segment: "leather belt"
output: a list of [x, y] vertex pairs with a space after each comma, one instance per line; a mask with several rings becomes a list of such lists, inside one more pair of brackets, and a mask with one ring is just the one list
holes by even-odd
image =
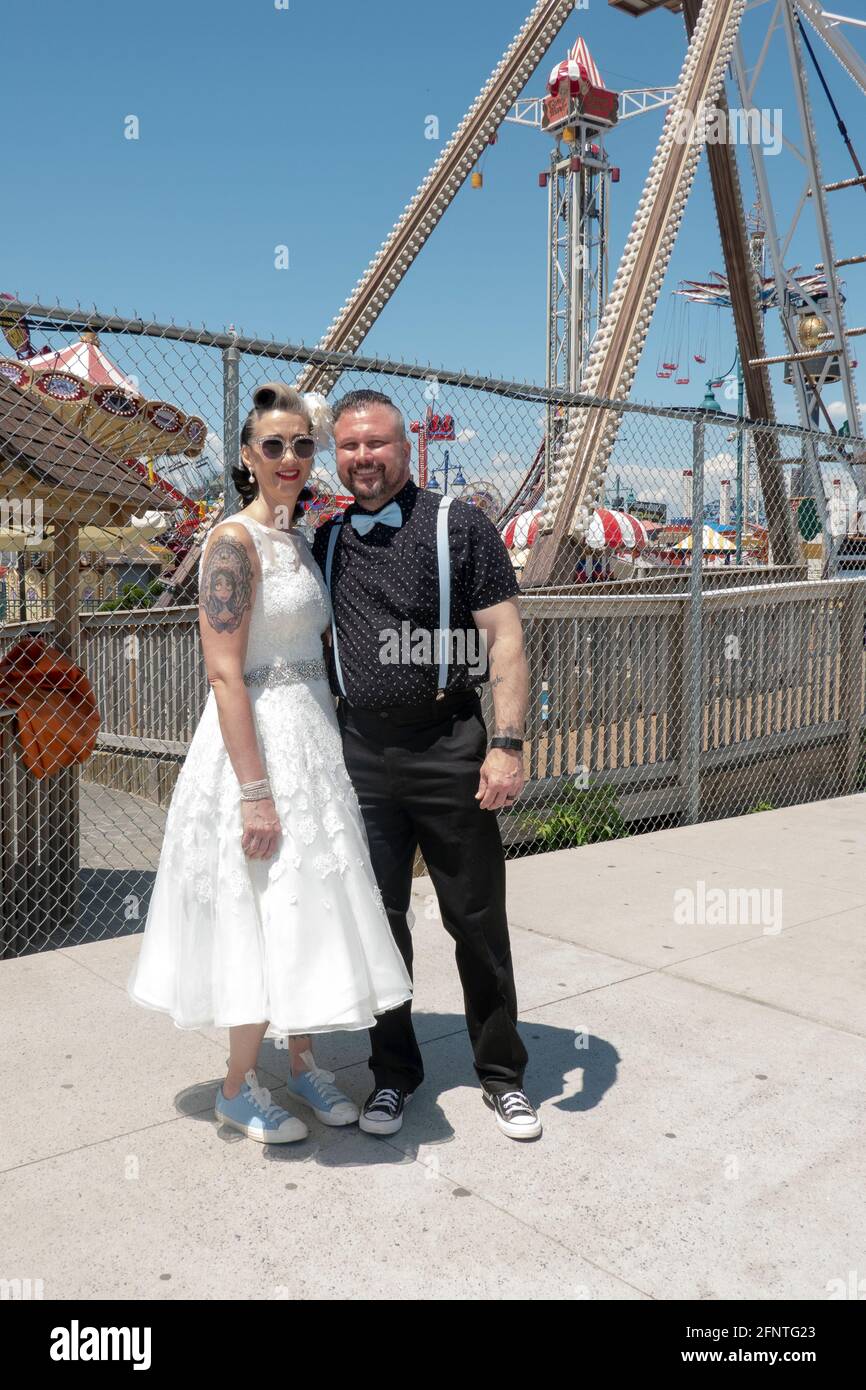
[[338, 706], [340, 710], [349, 711], [364, 716], [371, 716], [398, 725], [417, 723], [437, 720], [454, 711], [475, 705], [479, 700], [479, 688], [472, 688], [450, 692], [440, 699], [433, 698], [417, 704], [374, 708], [351, 705], [342, 695], [338, 697]]

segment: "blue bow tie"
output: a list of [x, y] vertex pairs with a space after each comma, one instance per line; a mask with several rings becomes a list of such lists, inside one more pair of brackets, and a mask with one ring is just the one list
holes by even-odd
[[378, 513], [372, 514], [361, 511], [351, 515], [350, 522], [359, 535], [364, 536], [371, 530], [373, 526], [380, 522], [394, 528], [401, 528], [403, 520], [401, 510], [397, 502], [393, 500]]

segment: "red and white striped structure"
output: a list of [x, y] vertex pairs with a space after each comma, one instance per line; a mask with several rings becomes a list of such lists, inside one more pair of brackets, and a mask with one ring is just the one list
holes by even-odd
[[93, 386], [111, 385], [138, 395], [138, 386], [117, 368], [99, 347], [97, 342], [86, 337], [61, 350], [44, 352], [27, 359], [27, 364], [34, 372], [68, 372]]
[[[647, 545], [649, 538], [647, 529], [638, 518], [628, 513], [606, 509], [598, 509], [594, 514], [585, 535], [585, 542], [589, 549], [598, 551], [641, 550]], [[531, 547], [537, 537], [541, 508], [519, 514], [508, 523], [501, 534], [507, 549], [518, 550]]]
[[540, 514], [539, 510], [532, 510], [518, 514], [508, 522], [502, 534], [504, 543], [508, 549], [519, 550], [531, 546], [537, 537], [538, 529], [537, 519]]
[[559, 84], [565, 77], [569, 80], [572, 94], [580, 93], [585, 94], [589, 86], [606, 89], [599, 71], [583, 38], [579, 37], [571, 49], [567, 58], [553, 67], [548, 82], [548, 88], [551, 94], [558, 94]]
[[591, 518], [585, 537], [585, 542], [590, 550], [641, 550], [648, 543], [649, 537], [645, 526], [639, 519], [628, 513], [607, 509], [597, 509]]

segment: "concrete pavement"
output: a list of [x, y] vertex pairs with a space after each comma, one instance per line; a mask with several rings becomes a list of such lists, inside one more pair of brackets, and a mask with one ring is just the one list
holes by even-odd
[[[866, 797], [861, 795], [520, 860], [508, 865], [509, 905], [524, 1040], [531, 1055], [526, 1084], [546, 1123], [541, 1142], [518, 1145], [499, 1134], [474, 1079], [451, 943], [438, 918], [429, 879], [415, 879], [416, 1023], [428, 1073], [400, 1132], [386, 1141], [316, 1123], [304, 1143], [267, 1150], [217, 1126], [211, 1107], [225, 1059], [225, 1035], [216, 1030], [188, 1033], [128, 1002], [124, 985], [139, 944], [132, 936], [0, 963], [0, 1006], [4, 1023], [0, 1125], [0, 1197], [4, 1210], [0, 1278], [41, 1280], [44, 1298], [209, 1298], [612, 1299], [827, 1298], [843, 1284], [866, 1279], [866, 1004]], [[369, 1090], [364, 1033], [318, 1039], [317, 1058], [359, 1102]], [[288, 1054], [266, 1042], [258, 1077], [283, 1103]]]

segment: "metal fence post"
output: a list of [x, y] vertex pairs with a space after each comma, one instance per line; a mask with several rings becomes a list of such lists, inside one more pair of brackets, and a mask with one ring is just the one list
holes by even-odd
[[693, 423], [691, 566], [690, 573], [688, 618], [686, 629], [688, 646], [683, 694], [685, 705], [685, 754], [683, 771], [686, 803], [685, 824], [696, 824], [700, 815], [700, 762], [703, 704], [702, 562], [703, 556], [705, 422], [701, 419]]
[[240, 353], [236, 342], [223, 350], [223, 437], [224, 471], [223, 485], [224, 491], [223, 516], [229, 517], [239, 510], [240, 500], [233, 482], [232, 469], [238, 466], [240, 461], [239, 442], [240, 423], [239, 416], [239, 371]]

